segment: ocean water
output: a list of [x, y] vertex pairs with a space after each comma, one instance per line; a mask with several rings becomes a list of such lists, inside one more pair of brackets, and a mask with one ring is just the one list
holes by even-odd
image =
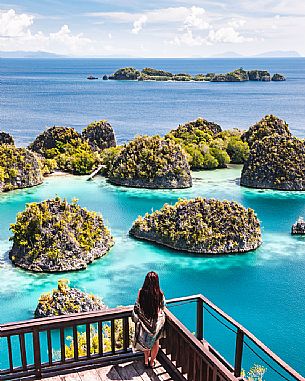
[[[161, 284], [167, 298], [203, 293], [250, 330], [299, 371], [305, 372], [303, 352], [304, 348], [305, 326], [304, 316], [305, 238], [291, 237], [290, 232], [291, 225], [298, 216], [305, 213], [304, 194], [300, 192], [285, 192], [252, 190], [238, 186], [241, 166], [234, 166], [229, 169], [194, 173], [194, 187], [186, 190], [153, 190], [130, 189], [113, 186], [100, 177], [91, 182], [86, 182], [86, 177], [58, 176], [48, 178], [43, 185], [31, 189], [15, 191], [0, 196], [0, 285], [0, 322], [14, 321], [31, 318], [41, 292], [49, 291], [56, 286], [57, 280], [63, 277], [70, 279], [72, 285], [101, 296], [108, 306], [132, 304], [145, 275], [150, 270], [156, 270], [160, 274]], [[35, 274], [13, 267], [8, 259], [9, 239], [9, 224], [15, 221], [16, 213], [24, 209], [26, 203], [43, 200], [56, 195], [70, 199], [78, 197], [80, 205], [102, 213], [115, 238], [115, 245], [106, 257], [96, 261], [83, 271], [63, 274]], [[128, 231], [137, 216], [161, 207], [166, 202], [173, 203], [180, 197], [200, 196], [238, 201], [247, 207], [253, 207], [261, 220], [264, 244], [257, 250], [246, 254], [214, 257], [202, 257], [176, 252], [129, 237]], [[205, 336], [233, 363], [234, 335], [205, 313]], [[192, 305], [177, 306], [173, 310], [191, 330], [195, 330], [195, 315]], [[260, 362], [246, 347], [244, 368]], [[277, 379], [269, 369], [271, 380]]]
[[[72, 126], [79, 130], [95, 119], [108, 119], [115, 129], [119, 143], [125, 141], [137, 134], [163, 134], [179, 124], [201, 116], [218, 123], [224, 128], [247, 128], [267, 113], [272, 113], [287, 120], [293, 132], [302, 137], [305, 124], [305, 58], [269, 59], [265, 58], [247, 59], [236, 59], [58, 59], [0, 59], [0, 129], [11, 132], [19, 145], [25, 145], [32, 141], [37, 134], [49, 126], [58, 125]], [[101, 80], [90, 81], [85, 78], [92, 74], [100, 77], [104, 74], [109, 74], [123, 66], [133, 66], [140, 69], [148, 66], [165, 69], [175, 73], [184, 72], [193, 74], [211, 72], [226, 72], [241, 67], [248, 69], [268, 69], [271, 73], [280, 72], [287, 76], [287, 82], [205, 83], [196, 83], [105, 81]]]
[[[239, 186], [240, 166], [233, 166], [227, 169], [194, 173], [194, 186], [187, 190], [149, 190], [129, 189], [112, 186], [100, 176], [88, 183], [85, 177], [50, 177], [40, 186], [31, 189], [15, 191], [0, 195], [0, 323], [32, 318], [40, 293], [52, 290], [61, 277], [69, 278], [72, 285], [101, 296], [107, 305], [113, 306], [132, 303], [147, 271], [153, 269], [159, 272], [162, 286], [167, 298], [202, 293], [250, 330], [293, 367], [305, 375], [304, 337], [305, 333], [304, 297], [305, 291], [305, 238], [290, 236], [291, 224], [301, 215], [305, 215], [305, 194], [301, 192], [283, 192], [247, 189]], [[120, 143], [138, 134], [163, 134], [180, 123], [202, 116], [219, 123], [224, 128], [246, 128], [267, 113], [273, 113], [287, 120], [293, 133], [301, 137], [305, 137], [305, 59], [141, 60], [42, 60], [0, 59], [0, 128], [13, 134], [18, 145], [28, 145], [41, 130], [54, 124], [72, 126], [79, 130], [95, 119], [108, 119], [112, 124]], [[9, 227], [28, 202], [43, 200], [56, 195], [70, 199], [77, 197], [81, 205], [102, 213], [114, 236], [116, 243], [107, 256], [90, 265], [87, 270], [66, 274], [34, 274], [13, 267], [7, 257], [11, 245]], [[263, 229], [263, 245], [257, 250], [248, 254], [208, 258], [175, 252], [152, 244], [135, 240], [128, 236], [128, 230], [137, 216], [161, 207], [166, 202], [174, 203], [179, 197], [193, 197], [197, 195], [237, 201], [256, 210]], [[150, 66], [178, 72], [224, 72], [242, 66], [246, 69], [269, 69], [272, 73], [281, 72], [287, 76], [287, 81], [282, 83], [176, 83], [89, 81], [85, 78], [91, 74], [101, 76], [127, 65], [139, 68]], [[234, 353], [234, 335], [205, 313], [205, 337], [232, 363]], [[193, 305], [178, 306], [172, 309], [193, 332], [195, 325]], [[243, 366], [247, 369], [254, 363], [263, 363], [246, 347]], [[268, 365], [266, 380], [278, 380], [276, 375]]]

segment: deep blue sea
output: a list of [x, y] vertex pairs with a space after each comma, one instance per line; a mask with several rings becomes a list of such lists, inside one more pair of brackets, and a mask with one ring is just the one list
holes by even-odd
[[[13, 133], [18, 144], [27, 144], [41, 131], [49, 126], [58, 125], [72, 126], [79, 130], [94, 120], [107, 119], [115, 129], [119, 142], [125, 141], [137, 134], [162, 134], [182, 123], [200, 116], [218, 123], [224, 128], [247, 128], [267, 113], [272, 113], [287, 120], [292, 130], [296, 135], [301, 136], [305, 125], [305, 58], [269, 59], [255, 59], [79, 59], [0, 59], [0, 128]], [[287, 82], [205, 83], [190, 82], [186, 83], [160, 82], [90, 81], [86, 79], [88, 75], [99, 76], [112, 73], [117, 69], [126, 66], [133, 66], [140, 69], [150, 66], [171, 71], [175, 73], [186, 72], [191, 74], [211, 72], [226, 72], [241, 67], [245, 69], [266, 69], [272, 73], [279, 72], [287, 76]]]
[[[239, 186], [241, 166], [233, 166], [229, 169], [195, 172], [193, 189], [168, 191], [129, 189], [111, 186], [101, 176], [88, 183], [84, 177], [68, 176], [54, 176], [47, 178], [43, 185], [27, 190], [15, 191], [0, 195], [0, 323], [31, 318], [40, 294], [52, 290], [61, 277], [69, 278], [72, 285], [101, 296], [109, 306], [132, 303], [147, 271], [153, 269], [159, 272], [162, 286], [167, 298], [202, 293], [244, 325], [297, 370], [305, 374], [305, 310], [304, 306], [305, 286], [305, 238], [290, 236], [291, 224], [301, 215], [305, 215], [305, 193], [247, 189]], [[246, 128], [267, 113], [273, 113], [287, 120], [294, 134], [305, 138], [305, 59], [140, 60], [76, 60], [60, 59], [44, 60], [0, 59], [0, 129], [12, 133], [19, 145], [26, 145], [41, 131], [52, 124], [73, 126], [79, 130], [95, 119], [108, 119], [114, 128], [120, 143], [138, 134], [162, 134], [181, 123], [201, 116], [218, 123], [224, 128]], [[102, 213], [115, 238], [116, 243], [107, 256], [90, 265], [87, 270], [68, 274], [33, 274], [13, 267], [8, 259], [10, 224], [15, 221], [16, 213], [24, 209], [26, 203], [52, 197], [57, 194], [70, 200], [76, 197], [81, 205]], [[144, 242], [137, 241], [128, 236], [128, 230], [136, 217], [161, 207], [165, 202], [173, 203], [180, 197], [199, 196], [239, 201], [244, 206], [253, 208], [261, 221], [264, 242], [258, 250], [247, 254], [208, 258], [179, 253]], [[264, 69], [285, 74], [288, 81], [281, 83], [175, 83], [92, 81], [85, 79], [89, 74], [101, 76], [127, 65], [142, 68], [146, 66], [161, 68], [175, 72], [225, 72], [242, 66], [246, 69]], [[205, 337], [232, 363], [234, 353], [234, 335], [205, 313]], [[194, 330], [194, 312], [190, 304], [173, 309], [190, 329]], [[246, 370], [254, 363], [265, 364], [246, 347], [243, 366]], [[280, 379], [267, 364], [266, 380], [274, 381]], [[0, 356], [0, 368], [7, 361]]]

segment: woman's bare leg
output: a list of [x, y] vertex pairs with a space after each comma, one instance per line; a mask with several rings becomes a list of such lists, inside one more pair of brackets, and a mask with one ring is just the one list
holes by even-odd
[[157, 356], [159, 348], [159, 340], [157, 340], [153, 346], [151, 350], [151, 356], [150, 365], [153, 366], [154, 364], [154, 362]]
[[149, 363], [150, 350], [144, 350], [144, 361], [145, 365], [148, 365]]

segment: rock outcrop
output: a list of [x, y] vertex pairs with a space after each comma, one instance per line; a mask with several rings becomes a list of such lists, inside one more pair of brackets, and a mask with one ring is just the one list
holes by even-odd
[[91, 123], [83, 130], [82, 135], [86, 140], [87, 138], [89, 142], [94, 148], [103, 150], [104, 149], [116, 146], [116, 142], [114, 132], [112, 127], [110, 123], [105, 120], [97, 121]]
[[265, 137], [261, 140], [255, 142], [251, 148], [249, 156], [244, 165], [241, 176], [240, 185], [255, 188], [266, 188], [290, 191], [305, 191], [305, 141], [292, 137], [287, 137], [276, 134], [274, 135]]
[[299, 218], [292, 226], [291, 234], [294, 235], [305, 235], [305, 222], [303, 218], [304, 217], [299, 217]]
[[192, 186], [192, 181], [190, 173], [190, 169], [185, 155], [180, 146], [171, 141], [163, 139], [158, 136], [139, 136], [122, 147], [122, 149], [113, 162], [108, 174], [110, 182], [116, 185], [121, 185], [130, 187], [149, 188], [186, 188]]
[[256, 249], [262, 243], [260, 224], [253, 210], [247, 209], [235, 202], [223, 201], [198, 197], [191, 200], [180, 200], [174, 205], [165, 204], [161, 209], [143, 217], [138, 217], [130, 230], [130, 234], [136, 238], [154, 242], [171, 248], [176, 250], [202, 254], [219, 254], [240, 253]]
[[77, 270], [83, 269], [94, 260], [105, 255], [114, 243], [113, 239], [109, 231], [105, 226], [102, 217], [96, 213], [88, 211], [78, 205], [76, 201], [71, 204], [58, 198], [37, 203], [28, 204], [25, 210], [17, 215], [16, 223], [11, 225], [13, 246], [9, 254], [10, 258], [15, 265], [27, 270], [38, 272], [53, 272]]
[[109, 79], [120, 80], [138, 80], [141, 75], [140, 71], [137, 70], [131, 67], [127, 67], [119, 69], [113, 74], [108, 77]]
[[6, 144], [2, 144], [0, 147], [0, 191], [9, 191], [14, 189], [18, 189], [36, 186], [43, 182], [43, 177], [39, 161], [33, 153], [24, 148], [17, 148], [14, 146]]
[[8, 133], [4, 132], [0, 132], [0, 145], [3, 144], [14, 145], [14, 140], [12, 136]]
[[291, 137], [291, 133], [289, 129], [288, 124], [283, 120], [273, 115], [267, 115], [255, 124], [248, 129], [242, 136], [242, 140], [248, 143], [250, 147], [257, 141], [261, 140], [267, 136], [271, 136], [275, 134], [285, 137]]
[[250, 81], [270, 81], [271, 77], [270, 73], [268, 71], [264, 70], [251, 70], [249, 71], [248, 72], [248, 76]]
[[38, 136], [34, 141], [34, 142], [29, 145], [29, 149], [40, 154], [44, 156], [48, 155], [48, 150], [54, 149], [58, 149], [59, 145], [64, 145], [73, 141], [73, 140], [81, 138], [81, 135], [73, 128], [57, 126], [54, 126], [47, 129]]
[[273, 75], [271, 79], [273, 81], [285, 81], [286, 79], [284, 75], [277, 73]]
[[34, 318], [41, 318], [55, 316], [65, 315], [73, 313], [89, 312], [103, 310], [107, 308], [99, 298], [91, 294], [88, 294], [76, 288], [70, 288], [68, 280], [63, 279], [58, 281], [58, 288], [49, 293], [42, 294], [39, 299], [37, 307], [34, 314]]
[[96, 151], [89, 143], [89, 141], [80, 134], [73, 128], [53, 126], [42, 133], [30, 144], [29, 149], [41, 155], [47, 159], [54, 159], [57, 164], [57, 169], [77, 175], [90, 174], [99, 164], [99, 157]]

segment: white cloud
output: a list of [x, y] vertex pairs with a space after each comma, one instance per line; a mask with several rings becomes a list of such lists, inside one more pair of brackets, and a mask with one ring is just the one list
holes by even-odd
[[148, 19], [146, 15], [142, 15], [135, 22], [134, 20], [132, 31], [133, 34], [137, 34], [142, 30], [143, 26], [147, 21], [147, 19]]
[[209, 31], [207, 38], [207, 40], [211, 43], [240, 43], [253, 40], [253, 38], [248, 38], [243, 36], [235, 29], [231, 26], [225, 26], [227, 27], [222, 27], [216, 30], [213, 29]]
[[34, 16], [30, 15], [22, 13], [23, 14], [17, 14], [13, 8], [7, 11], [0, 11], [0, 37], [10, 37], [21, 36], [25, 34], [27, 30], [33, 23]]
[[185, 19], [184, 21], [184, 25], [186, 29], [196, 28], [197, 29], [201, 30], [208, 29], [210, 25], [209, 24], [206, 19], [206, 11], [205, 9], [200, 7], [192, 6], [189, 11], [189, 13]]
[[37, 51], [41, 50], [45, 51], [63, 54], [79, 54], [83, 52], [90, 52], [92, 49], [92, 40], [88, 38], [84, 37], [82, 33], [77, 34], [73, 34], [69, 28], [69, 26], [65, 24], [57, 31], [52, 33], [46, 34], [41, 31], [33, 34], [30, 28], [34, 21], [34, 16], [27, 14], [17, 14], [15, 10], [12, 9], [8, 11], [0, 11], [0, 36], [2, 37], [0, 40], [0, 50], [14, 51], [12, 50]]
[[175, 36], [173, 40], [170, 41], [170, 44], [175, 45], [181, 46], [182, 45], [186, 45], [191, 47], [198, 46], [202, 45], [205, 41], [205, 39], [204, 39], [199, 36], [194, 36], [192, 31], [189, 29], [184, 32], [180, 34]]

